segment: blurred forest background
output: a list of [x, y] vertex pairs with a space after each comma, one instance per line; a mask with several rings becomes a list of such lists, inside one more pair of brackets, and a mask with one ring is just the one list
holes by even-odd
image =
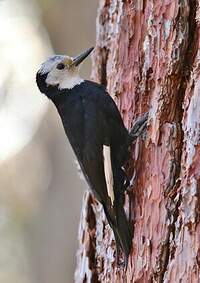
[[[44, 96], [39, 93], [35, 83], [35, 74], [41, 63], [51, 54], [59, 54], [76, 55], [95, 44], [95, 22], [97, 6], [97, 0], [28, 0], [0, 0], [0, 74], [0, 170], [0, 283], [73, 283], [77, 244], [78, 226], [81, 208], [81, 200], [86, 184], [78, 176], [74, 157], [55, 109]], [[91, 61], [87, 60], [82, 67], [82, 74], [85, 78], [90, 76]]]

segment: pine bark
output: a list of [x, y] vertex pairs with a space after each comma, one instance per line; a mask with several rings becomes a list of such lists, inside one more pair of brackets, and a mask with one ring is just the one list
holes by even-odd
[[132, 154], [127, 169], [132, 184], [129, 192], [126, 197], [125, 205], [127, 213], [131, 220], [134, 234], [132, 248], [127, 271], [117, 266], [114, 239], [113, 234], [105, 218], [102, 208], [89, 193], [84, 196], [83, 205], [79, 234], [79, 245], [75, 283], [88, 282], [165, 282], [169, 283], [180, 282], [200, 282], [200, 126], [200, 4], [198, 0], [134, 0], [130, 1], [114, 0], [100, 0], [97, 21], [97, 36], [96, 51], [93, 58], [93, 68], [92, 75], [93, 79], [105, 85], [118, 106], [126, 126], [130, 129], [134, 120], [149, 110], [148, 128], [145, 138], [139, 138], [133, 147]]

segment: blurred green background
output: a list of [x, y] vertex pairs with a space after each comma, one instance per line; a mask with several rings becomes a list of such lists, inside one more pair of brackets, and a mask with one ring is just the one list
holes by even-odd
[[[73, 56], [78, 54], [87, 48], [95, 45], [95, 26], [97, 6], [97, 0], [27, 0], [0, 0], [0, 74], [0, 213], [0, 283], [69, 283], [73, 282], [77, 244], [78, 226], [80, 216], [82, 195], [87, 186], [83, 180], [79, 177], [74, 156], [67, 140], [56, 110], [38, 90], [35, 81], [35, 75], [41, 63], [51, 54], [65, 54]], [[91, 59], [83, 64], [81, 74], [86, 78], [90, 77]]]

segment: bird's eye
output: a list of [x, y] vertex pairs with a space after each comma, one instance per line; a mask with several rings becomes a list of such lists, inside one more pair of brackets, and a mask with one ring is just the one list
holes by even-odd
[[57, 65], [57, 69], [61, 70], [65, 68], [65, 67], [64, 63], [60, 63]]

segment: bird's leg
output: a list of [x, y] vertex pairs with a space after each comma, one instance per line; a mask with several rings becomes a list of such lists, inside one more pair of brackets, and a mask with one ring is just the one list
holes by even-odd
[[117, 171], [116, 169], [114, 173], [115, 179], [116, 180], [118, 180], [117, 184], [119, 184], [115, 187], [120, 188], [114, 192], [116, 193], [119, 192], [119, 196], [122, 192], [125, 192], [130, 185], [130, 182], [128, 177], [123, 167], [119, 167], [118, 169], [117, 167]]
[[137, 119], [132, 128], [129, 134], [131, 140], [131, 144], [133, 142], [143, 133], [147, 126], [148, 112], [146, 112], [143, 116]]
[[125, 172], [124, 173], [124, 178], [123, 189], [125, 192], [130, 185], [130, 181]]

